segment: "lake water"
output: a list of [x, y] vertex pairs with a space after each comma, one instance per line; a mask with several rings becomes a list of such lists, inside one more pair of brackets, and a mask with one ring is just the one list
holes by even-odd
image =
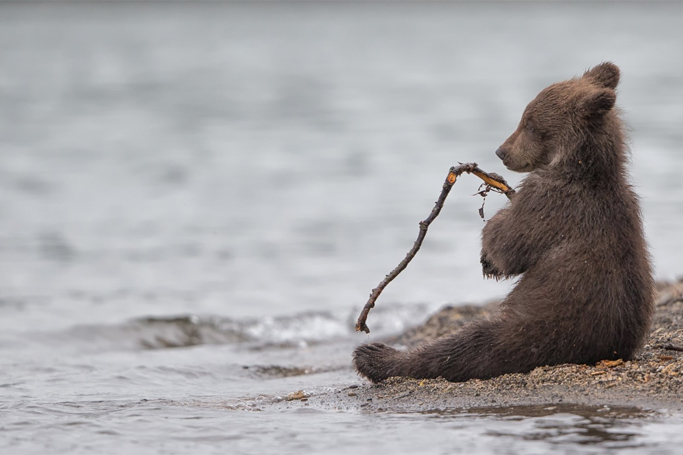
[[[478, 179], [465, 175], [455, 187], [415, 261], [385, 292], [369, 318], [370, 336], [353, 334], [353, 323], [370, 290], [405, 254], [417, 235], [417, 222], [428, 215], [450, 166], [470, 160], [517, 183], [521, 177], [505, 170], [493, 152], [515, 128], [523, 108], [541, 88], [609, 59], [622, 66], [619, 103], [631, 128], [632, 179], [641, 197], [647, 232], [658, 279], [670, 279], [682, 273], [683, 144], [683, 3], [535, 3], [248, 3], [101, 3], [0, 4], [0, 450], [4, 453], [525, 453], [678, 453], [682, 416], [668, 411], [579, 407], [508, 408], [471, 410], [443, 409], [425, 413], [364, 413], [359, 409], [245, 410], [244, 405], [302, 390], [314, 393], [363, 383], [351, 370], [350, 355], [355, 345], [418, 323], [444, 303], [482, 302], [506, 294], [511, 283], [482, 280], [478, 259], [480, 229]], [[493, 194], [485, 202], [489, 218], [505, 201]]]

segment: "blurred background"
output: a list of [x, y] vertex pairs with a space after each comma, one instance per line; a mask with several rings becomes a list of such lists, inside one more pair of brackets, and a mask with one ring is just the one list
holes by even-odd
[[[520, 177], [506, 170], [492, 153], [515, 128], [524, 107], [545, 85], [574, 76], [603, 60], [615, 61], [624, 71], [618, 101], [632, 130], [633, 180], [640, 194], [658, 279], [683, 273], [680, 261], [683, 187], [678, 174], [683, 162], [683, 87], [680, 21], [682, 6], [675, 4], [637, 4], [357, 3], [249, 3], [160, 5], [147, 3], [3, 4], [0, 9], [0, 293], [4, 323], [16, 327], [17, 314], [28, 324], [67, 325], [77, 322], [108, 321], [145, 314], [204, 312], [235, 316], [259, 316], [317, 309], [347, 309], [363, 305], [371, 288], [403, 257], [417, 235], [417, 222], [428, 215], [450, 165], [472, 161], [517, 183]], [[480, 229], [478, 179], [465, 177], [456, 187], [415, 262], [386, 292], [382, 299], [417, 302], [476, 301], [505, 294], [510, 284], [482, 281], [478, 261]], [[504, 198], [492, 194], [485, 207], [489, 217], [504, 203]]]
[[[107, 350], [205, 343], [207, 337], [169, 342], [148, 319], [191, 315], [233, 325], [211, 326], [219, 340], [300, 341], [304, 328], [292, 323], [303, 314], [314, 315], [311, 338], [351, 337], [351, 324], [371, 289], [403, 258], [417, 235], [418, 221], [428, 216], [450, 166], [471, 160], [517, 184], [521, 177], [506, 170], [493, 153], [515, 128], [525, 105], [546, 85], [575, 76], [607, 59], [622, 67], [618, 103], [631, 130], [632, 180], [642, 200], [646, 231], [658, 280], [682, 275], [683, 167], [683, 36], [681, 3], [489, 3], [246, 2], [242, 3], [0, 3], [0, 349], [18, 387], [4, 389], [18, 399], [51, 390], [55, 374], [74, 379], [63, 364], [93, 364], [93, 357], [69, 357], [64, 352], [97, 352], [104, 336]], [[442, 303], [478, 303], [505, 295], [511, 283], [482, 280], [479, 262], [480, 231], [478, 178], [464, 176], [454, 189], [415, 261], [384, 293], [368, 324], [378, 328], [390, 317], [394, 328], [417, 322]], [[246, 361], [243, 352], [205, 350], [191, 355], [233, 365], [221, 374], [236, 374], [240, 363], [272, 362], [261, 357]], [[134, 364], [169, 363], [171, 359], [139, 357], [108, 360], [111, 371]], [[141, 381], [167, 393], [178, 385], [164, 382], [167, 371], [145, 372]], [[484, 207], [488, 218], [505, 203], [503, 196], [491, 194]], [[348, 367], [351, 348], [344, 349], [338, 362]], [[36, 386], [25, 378], [37, 375], [45, 381]], [[242, 391], [263, 387], [242, 382]], [[94, 397], [102, 394], [90, 377]], [[47, 362], [55, 371], [38, 372]]]

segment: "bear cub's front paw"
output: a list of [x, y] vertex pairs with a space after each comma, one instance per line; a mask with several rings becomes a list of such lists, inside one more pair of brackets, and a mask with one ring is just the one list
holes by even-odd
[[482, 269], [483, 275], [487, 278], [492, 278], [499, 279], [503, 277], [503, 275], [491, 262], [486, 255], [482, 255], [480, 261], [482, 265]]

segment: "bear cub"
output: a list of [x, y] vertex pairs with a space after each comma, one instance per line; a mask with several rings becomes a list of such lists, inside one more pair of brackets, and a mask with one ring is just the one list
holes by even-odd
[[628, 159], [624, 127], [615, 104], [620, 72], [616, 65], [606, 62], [586, 71], [583, 76], [554, 84], [546, 88], [526, 107], [518, 127], [495, 153], [509, 170], [528, 173], [510, 202], [487, 222], [482, 234], [481, 263], [485, 277], [496, 279], [518, 277], [516, 285], [504, 300], [495, 316], [470, 323], [457, 332], [404, 353], [380, 342], [359, 346], [354, 353], [354, 364], [359, 373], [375, 383], [394, 376], [418, 378], [442, 378], [456, 382], [476, 378], [485, 379], [504, 374], [528, 372], [539, 366], [569, 363], [592, 364], [604, 359], [631, 359], [644, 342], [651, 323], [654, 303], [654, 283], [643, 231], [638, 199], [628, 182], [626, 166]]

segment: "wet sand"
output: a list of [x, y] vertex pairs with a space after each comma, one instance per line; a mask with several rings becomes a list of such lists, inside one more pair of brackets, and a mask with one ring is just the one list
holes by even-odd
[[[540, 367], [526, 374], [510, 374], [487, 380], [472, 380], [462, 383], [451, 383], [444, 380], [417, 380], [401, 378], [392, 378], [380, 384], [371, 384], [366, 381], [345, 388], [321, 392], [295, 392], [277, 402], [281, 405], [289, 407], [299, 403], [304, 406], [345, 409], [356, 408], [370, 412], [395, 411], [417, 412], [453, 408], [470, 408], [539, 405], [546, 404], [634, 407], [653, 409], [683, 410], [683, 352], [667, 349], [666, 346], [683, 346], [683, 280], [673, 283], [659, 283], [654, 322], [647, 344], [633, 361], [604, 361], [594, 365], [569, 364], [550, 367]], [[496, 303], [481, 306], [446, 307], [435, 314], [424, 324], [384, 341], [409, 347], [443, 336], [466, 323], [495, 309]]]

